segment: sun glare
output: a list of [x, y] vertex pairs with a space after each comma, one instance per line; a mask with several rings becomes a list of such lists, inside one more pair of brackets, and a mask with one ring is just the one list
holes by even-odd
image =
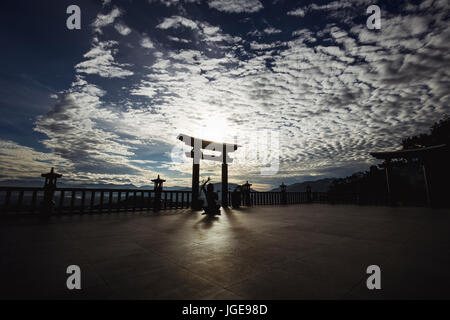
[[226, 119], [217, 117], [211, 117], [206, 120], [205, 126], [201, 129], [200, 133], [202, 138], [213, 141], [218, 142], [224, 142], [225, 138], [230, 135], [229, 128], [228, 124]]

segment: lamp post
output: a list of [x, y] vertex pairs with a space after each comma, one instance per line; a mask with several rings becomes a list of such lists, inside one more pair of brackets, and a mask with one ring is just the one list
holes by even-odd
[[157, 179], [150, 180], [154, 183], [154, 188], [155, 196], [154, 200], [153, 209], [154, 211], [158, 211], [161, 209], [162, 201], [162, 195], [163, 183], [167, 181], [162, 179], [161, 180], [160, 175], [158, 175]]
[[250, 188], [252, 185], [253, 184], [249, 184], [248, 180], [243, 186], [242, 184], [242, 188], [244, 199], [244, 204], [247, 206], [251, 206], [250, 189]]

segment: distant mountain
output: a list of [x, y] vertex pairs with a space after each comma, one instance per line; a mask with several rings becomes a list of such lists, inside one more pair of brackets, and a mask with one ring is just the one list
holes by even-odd
[[[62, 188], [75, 188], [98, 189], [130, 189], [147, 190], [151, 190], [155, 189], [153, 185], [146, 185], [138, 187], [132, 184], [117, 185], [117, 184], [94, 184], [79, 183], [81, 184], [73, 183], [58, 182], [57, 183], [57, 187]], [[42, 187], [44, 183], [43, 179], [41, 180], [37, 179], [35, 180], [20, 181], [12, 180], [7, 180], [0, 182], [0, 186], [28, 187]], [[163, 186], [163, 190], [172, 191], [191, 191], [191, 187], [181, 186]], [[221, 182], [213, 184], [216, 192], [222, 190]], [[237, 184], [233, 183], [229, 183], [229, 191], [232, 191], [236, 188]]]
[[[326, 179], [322, 179], [314, 181], [307, 181], [299, 183], [292, 184], [287, 186], [287, 191], [290, 192], [306, 192], [306, 187], [309, 185], [311, 188], [312, 192], [327, 192], [331, 184], [334, 179], [332, 178], [324, 178]], [[276, 192], [280, 192], [280, 187], [273, 189], [270, 191]]]

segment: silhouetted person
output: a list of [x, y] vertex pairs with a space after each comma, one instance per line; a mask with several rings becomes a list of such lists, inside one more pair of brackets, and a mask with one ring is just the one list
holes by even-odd
[[241, 204], [241, 198], [242, 200], [241, 194], [242, 196], [242, 186], [240, 185], [238, 185], [234, 190], [232, 193], [232, 207], [235, 208], [239, 208]]
[[205, 189], [205, 185], [211, 180], [208, 177], [207, 181], [202, 184], [202, 189], [205, 195], [207, 203], [207, 207], [202, 208], [206, 211], [202, 214], [207, 214], [216, 215], [214, 214], [220, 215], [220, 206], [215, 202], [218, 200], [218, 196], [217, 192], [214, 192], [214, 185], [210, 183], [210, 184], [207, 185], [207, 189]]

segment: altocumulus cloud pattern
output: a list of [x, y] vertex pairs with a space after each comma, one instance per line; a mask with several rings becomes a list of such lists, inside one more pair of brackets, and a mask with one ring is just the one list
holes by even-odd
[[[379, 1], [382, 21], [380, 30], [368, 30], [366, 8], [374, 3], [369, 0], [349, 0], [314, 3], [277, 0], [151, 0], [147, 1], [104, 1], [95, 6], [88, 2], [79, 4], [83, 15], [81, 32], [64, 30], [65, 8], [47, 6], [40, 11], [51, 24], [62, 29], [37, 28], [38, 31], [16, 31], [16, 37], [27, 37], [26, 45], [12, 47], [12, 53], [1, 53], [4, 59], [13, 59], [2, 79], [5, 113], [1, 126], [9, 132], [0, 142], [1, 180], [31, 179], [48, 169], [51, 162], [69, 181], [145, 185], [158, 173], [170, 178], [169, 185], [189, 185], [191, 163], [173, 162], [170, 153], [178, 143], [176, 137], [181, 132], [210, 139], [229, 140], [262, 129], [280, 131], [280, 169], [277, 176], [259, 176], [260, 169], [249, 164], [240, 163], [230, 169], [230, 180], [251, 180], [257, 186], [268, 188], [279, 183], [280, 178], [287, 182], [316, 177], [342, 176], [367, 167], [371, 162], [369, 151], [395, 149], [403, 137], [425, 130], [449, 110], [449, 50], [450, 45], [449, 2], [444, 0], [396, 1], [394, 7]], [[14, 66], [19, 64], [28, 51], [28, 65], [51, 64], [44, 72], [34, 67], [18, 76]], [[44, 54], [38, 50], [46, 41], [53, 42], [49, 47], [52, 62], [45, 61]], [[56, 36], [73, 45], [54, 45]], [[40, 42], [33, 41], [33, 32], [42, 33]], [[8, 124], [13, 121], [20, 124], [12, 130]], [[19, 89], [28, 85], [27, 93]]]

